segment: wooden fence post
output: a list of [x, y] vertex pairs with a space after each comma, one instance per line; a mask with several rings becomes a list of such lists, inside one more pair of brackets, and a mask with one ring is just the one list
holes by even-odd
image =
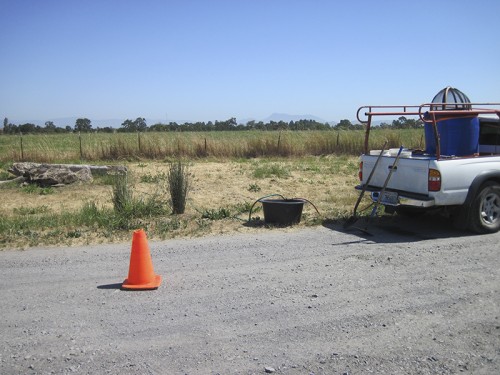
[[21, 161], [24, 161], [24, 156], [23, 141], [22, 132], [20, 132], [20, 140], [21, 156]]
[[82, 144], [81, 133], [79, 130], [79, 144], [80, 156], [80, 160], [84, 160], [83, 159]]

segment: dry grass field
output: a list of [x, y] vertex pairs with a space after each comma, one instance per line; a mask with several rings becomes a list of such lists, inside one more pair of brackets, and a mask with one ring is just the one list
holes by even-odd
[[[181, 157], [189, 159], [210, 158], [242, 158], [287, 157], [304, 157], [310, 155], [358, 155], [362, 152], [364, 143], [364, 130], [329, 130], [327, 131], [228, 131], [206, 132], [158, 132], [109, 134], [105, 133], [82, 133], [7, 135], [0, 136], [0, 162], [20, 161], [76, 163], [82, 160], [96, 162], [104, 161], [139, 160], [162, 160]], [[379, 129], [374, 127], [370, 134], [370, 148], [379, 150], [387, 139], [389, 147], [398, 147], [402, 144], [411, 148], [422, 148], [423, 129]]]
[[[357, 196], [354, 186], [357, 182], [358, 158], [363, 149], [364, 132], [360, 130], [328, 130], [324, 131], [155, 132], [139, 133], [36, 134], [0, 136], [0, 180], [9, 179], [7, 170], [14, 161], [58, 163], [120, 164], [128, 166], [127, 186], [134, 196], [128, 211], [118, 210], [112, 195], [118, 181], [108, 176], [95, 178], [92, 183], [54, 188], [45, 188], [34, 185], [22, 186], [10, 183], [0, 185], [0, 248], [20, 248], [32, 246], [58, 246], [129, 241], [132, 229], [144, 228], [150, 238], [192, 237], [237, 232], [268, 230], [293, 230], [293, 228], [278, 228], [265, 225], [260, 203], [256, 204], [249, 221], [249, 209], [256, 200], [270, 194], [280, 194], [287, 198], [304, 197], [317, 207], [320, 214], [309, 204], [305, 205], [300, 226], [321, 224], [326, 220], [338, 220], [350, 215]], [[177, 215], [172, 214], [167, 178], [170, 163], [178, 160], [187, 166], [190, 184], [185, 213]], [[370, 149], [378, 149], [387, 141], [389, 147], [422, 147], [422, 129], [374, 129], [370, 134]]]
[[[297, 227], [320, 224], [325, 220], [335, 220], [349, 215], [357, 195], [353, 188], [357, 181], [358, 158], [354, 157], [329, 155], [292, 158], [213, 160], [200, 159], [186, 162], [190, 184], [185, 214], [172, 215], [169, 206], [169, 196], [166, 179], [170, 163], [149, 160], [128, 162], [130, 187], [135, 198], [145, 200], [152, 197], [165, 206], [165, 214], [153, 217], [142, 217], [132, 220], [125, 225], [108, 225], [107, 219], [91, 218], [113, 210], [112, 197], [112, 185], [107, 177], [98, 177], [90, 184], [79, 184], [57, 188], [23, 187], [9, 184], [0, 188], [0, 247], [11, 248], [46, 245], [59, 246], [129, 241], [132, 228], [143, 227], [152, 239], [214, 235], [236, 232], [276, 230], [292, 230]], [[310, 204], [305, 205], [300, 225], [290, 228], [278, 228], [264, 225], [260, 202], [256, 204], [252, 214], [253, 221], [248, 222], [249, 208], [257, 199], [270, 194], [280, 194], [288, 198], [301, 197], [310, 201], [318, 208], [320, 216]], [[10, 164], [3, 163], [3, 175]]]

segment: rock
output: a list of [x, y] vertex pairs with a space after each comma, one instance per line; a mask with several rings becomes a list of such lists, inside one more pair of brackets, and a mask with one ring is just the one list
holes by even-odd
[[126, 174], [128, 169], [124, 166], [98, 166], [84, 165], [62, 164], [43, 164], [26, 162], [14, 163], [8, 171], [13, 174], [25, 178], [28, 182], [35, 183], [44, 186], [58, 186], [70, 184], [77, 182], [88, 182], [93, 180], [93, 173], [98, 175], [109, 174]]
[[66, 185], [79, 181], [84, 182], [92, 181], [92, 175], [89, 166], [82, 166], [75, 171], [71, 170], [70, 166], [30, 163], [14, 163], [9, 172], [16, 175], [25, 177], [29, 182], [38, 184], [43, 186]]
[[72, 172], [69, 168], [62, 167], [48, 168], [43, 166], [38, 168], [30, 170], [29, 175], [29, 180], [43, 186], [50, 186], [62, 184], [66, 185], [74, 183], [79, 181], [84, 182], [92, 181], [92, 175], [89, 168], [83, 168], [76, 172]]
[[109, 174], [114, 175], [126, 175], [128, 171], [127, 167], [125, 166], [96, 166], [90, 165], [89, 168], [90, 168], [93, 175], [105, 175]]
[[265, 367], [265, 372], [268, 373], [274, 373], [275, 371], [276, 370], [272, 367]]

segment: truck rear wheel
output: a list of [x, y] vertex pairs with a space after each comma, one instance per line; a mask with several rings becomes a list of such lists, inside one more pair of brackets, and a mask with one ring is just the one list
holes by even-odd
[[469, 228], [476, 233], [493, 233], [499, 231], [500, 227], [500, 185], [492, 181], [488, 181], [482, 186], [479, 193], [475, 198], [471, 207], [469, 219]]

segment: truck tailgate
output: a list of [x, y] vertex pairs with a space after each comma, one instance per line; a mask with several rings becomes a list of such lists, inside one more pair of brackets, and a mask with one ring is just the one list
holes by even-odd
[[[396, 167], [387, 185], [387, 189], [391, 189], [423, 194], [428, 194], [428, 172], [430, 160], [425, 158], [400, 158]], [[382, 188], [391, 169], [396, 157], [386, 156], [382, 156], [373, 175], [369, 185], [374, 187], [378, 187]], [[363, 179], [362, 183], [365, 184], [367, 179], [377, 160], [377, 156], [362, 155], [363, 167]]]

